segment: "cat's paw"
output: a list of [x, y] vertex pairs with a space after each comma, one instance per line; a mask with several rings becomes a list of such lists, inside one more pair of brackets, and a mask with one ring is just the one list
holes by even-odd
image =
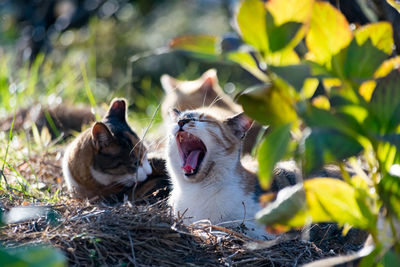
[[138, 172], [137, 181], [140, 182], [144, 181], [148, 178], [146, 177], [152, 173], [152, 169], [147, 158], [143, 160], [142, 165], [139, 167]]

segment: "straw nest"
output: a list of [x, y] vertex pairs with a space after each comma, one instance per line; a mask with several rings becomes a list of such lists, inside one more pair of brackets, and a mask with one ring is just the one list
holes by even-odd
[[164, 201], [146, 205], [133, 205], [129, 202], [113, 207], [99, 204], [95, 205], [74, 201], [53, 207], [61, 216], [61, 223], [53, 228], [43, 218], [19, 224], [13, 224], [3, 228], [2, 243], [8, 247], [14, 247], [23, 244], [31, 244], [46, 243], [57, 247], [64, 251], [71, 265], [121, 265], [136, 266], [153, 265], [157, 266], [196, 265], [206, 266], [225, 265], [284, 266], [292, 266], [312, 261], [328, 255], [310, 242], [304, 242], [297, 239], [288, 241], [284, 239], [259, 243], [254, 243], [237, 233], [221, 228], [217, 230], [209, 225], [199, 225], [186, 227], [170, 216], [170, 212]]
[[[49, 223], [48, 219], [41, 217], [20, 223], [6, 225], [1, 228], [0, 243], [6, 247], [16, 247], [24, 245], [49, 244], [63, 250], [70, 265], [165, 266], [183, 265], [188, 266], [239, 266], [243, 265], [258, 266], [296, 266], [339, 253], [346, 252], [360, 248], [360, 244], [354, 245], [329, 238], [326, 234], [329, 229], [332, 238], [331, 227], [319, 227], [318, 241], [302, 241], [298, 236], [283, 235], [275, 240], [262, 242], [249, 239], [234, 231], [204, 223], [188, 226], [183, 225], [180, 220], [172, 217], [164, 199], [158, 200], [151, 194], [140, 202], [125, 202], [112, 205], [99, 202], [95, 204], [71, 199], [67, 196], [61, 179], [60, 158], [58, 152], [41, 157], [30, 158], [30, 169], [23, 163], [17, 169], [29, 178], [29, 171], [35, 170], [43, 175], [38, 176], [41, 181], [49, 185], [52, 191], [61, 189], [61, 198], [50, 207], [55, 211], [58, 223]], [[24, 203], [18, 192], [14, 192], [14, 198], [12, 202], [6, 197], [2, 197], [0, 201], [3, 211]], [[46, 205], [41, 201], [37, 201], [39, 205]], [[329, 239], [331, 243], [324, 242]]]

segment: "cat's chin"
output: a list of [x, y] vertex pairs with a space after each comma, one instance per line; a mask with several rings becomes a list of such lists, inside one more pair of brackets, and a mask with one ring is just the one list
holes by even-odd
[[183, 176], [185, 181], [191, 183], [198, 183], [204, 180], [205, 176], [200, 172], [199, 173], [191, 174], [188, 175], [184, 174]]

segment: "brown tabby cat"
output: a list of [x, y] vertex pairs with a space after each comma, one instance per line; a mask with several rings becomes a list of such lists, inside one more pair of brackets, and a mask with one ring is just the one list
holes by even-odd
[[111, 104], [107, 114], [101, 122], [97, 122], [89, 129], [80, 134], [66, 149], [63, 160], [63, 172], [66, 184], [70, 192], [76, 197], [83, 198], [105, 197], [119, 192], [125, 188], [131, 186], [136, 182], [144, 181], [151, 172], [151, 168], [147, 159], [146, 149], [140, 139], [132, 130], [126, 122], [126, 102], [122, 99], [114, 99]]
[[[162, 113], [164, 121], [167, 121], [168, 117], [168, 111], [173, 108], [176, 108], [183, 111], [205, 107], [218, 107], [222, 111], [224, 111], [226, 116], [232, 116], [243, 111], [242, 107], [234, 102], [221, 88], [218, 83], [217, 73], [215, 69], [210, 69], [203, 74], [199, 79], [191, 81], [180, 81], [168, 75], [163, 75], [161, 78], [161, 83], [166, 95], [162, 104]], [[243, 142], [242, 152], [245, 154], [251, 152], [255, 144], [261, 126], [255, 123], [248, 132]]]

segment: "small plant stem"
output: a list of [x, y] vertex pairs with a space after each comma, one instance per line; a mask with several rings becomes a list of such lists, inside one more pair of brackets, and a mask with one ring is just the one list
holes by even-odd
[[344, 180], [349, 184], [351, 185], [351, 178], [349, 174], [345, 169], [344, 163], [342, 161], [340, 164], [339, 162], [339, 167]]
[[14, 193], [14, 189], [11, 187], [9, 185], [5, 175], [4, 174], [3, 170], [0, 170], [0, 180], [2, 176], [3, 177], [6, 185], [7, 190], [12, 194], [14, 198], [18, 198], [17, 197]]
[[[96, 102], [90, 86], [86, 70], [85, 64], [82, 62], [81, 61], [80, 68], [81, 68], [81, 72], [84, 83], [85, 90], [89, 101], [94, 112], [96, 107]], [[95, 116], [97, 121], [101, 120], [101, 119], [97, 112], [95, 112]]]
[[400, 246], [397, 233], [394, 223], [393, 219], [394, 221], [393, 215], [389, 215], [388, 218], [390, 226], [392, 233], [392, 234], [394, 237], [394, 244], [396, 251], [399, 251], [400, 250]]

